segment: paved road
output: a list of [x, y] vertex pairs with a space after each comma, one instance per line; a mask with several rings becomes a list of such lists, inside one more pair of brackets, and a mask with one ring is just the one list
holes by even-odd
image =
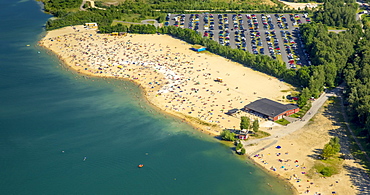
[[[153, 19], [145, 19], [147, 20], [142, 20], [141, 23], [144, 24], [150, 24], [156, 26], [154, 27], [159, 27], [159, 24], [157, 20]], [[155, 23], [150, 23], [150, 22], [154, 22]]]

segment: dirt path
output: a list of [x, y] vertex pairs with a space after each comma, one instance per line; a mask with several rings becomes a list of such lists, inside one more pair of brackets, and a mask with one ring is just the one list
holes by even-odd
[[86, 1], [87, 0], [83, 0], [82, 4], [80, 6], [80, 10], [82, 11], [86, 11], [86, 9], [82, 7], [85, 5]]
[[83, 0], [82, 4], [80, 6], [80, 10], [82, 11], [86, 11], [85, 7], [84, 9], [83, 7], [87, 1], [90, 3], [91, 7], [96, 9], [107, 10], [104, 8], [96, 7], [94, 1], [90, 0]]
[[358, 146], [365, 156], [368, 162], [370, 162], [370, 159], [368, 155], [361, 144], [358, 140], [354, 133], [353, 132], [348, 122], [348, 119], [345, 109], [343, 102], [343, 100], [342, 96], [339, 96], [341, 100], [341, 108], [345, 124], [347, 128], [351, 134], [355, 141]]

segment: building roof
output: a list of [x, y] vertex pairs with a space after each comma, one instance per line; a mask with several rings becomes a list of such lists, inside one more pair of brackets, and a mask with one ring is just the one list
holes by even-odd
[[232, 109], [227, 112], [227, 114], [231, 115], [234, 114], [235, 114], [240, 110], [236, 108], [234, 109]]
[[282, 104], [278, 102], [273, 101], [266, 98], [264, 98], [255, 101], [245, 106], [245, 108], [255, 111], [268, 116], [270, 117], [274, 117], [279, 115], [285, 112], [286, 111], [298, 108], [297, 106], [289, 104]]

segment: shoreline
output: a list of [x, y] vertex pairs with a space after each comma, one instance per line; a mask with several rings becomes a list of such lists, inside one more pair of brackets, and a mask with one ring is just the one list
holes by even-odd
[[[182, 41], [166, 35], [130, 35], [126, 37], [115, 37], [97, 33], [79, 26], [74, 29], [71, 27], [50, 31], [39, 41], [39, 45], [55, 55], [62, 61], [65, 68], [86, 76], [119, 79], [132, 82], [139, 87], [143, 97], [153, 108], [162, 113], [179, 119], [201, 132], [217, 137], [222, 129], [234, 129], [239, 127], [240, 119], [239, 117], [245, 115], [255, 120], [261, 119], [243, 112], [235, 117], [226, 115], [226, 111], [235, 108], [240, 108], [252, 101], [266, 97], [274, 100], [285, 102], [281, 97], [294, 92], [292, 87], [272, 77], [243, 66], [219, 56], [212, 54], [197, 53], [190, 50], [190, 45]], [[246, 160], [260, 167], [267, 173], [288, 184], [294, 194], [304, 193], [301, 188], [282, 174], [272, 171], [257, 159], [247, 154]], [[276, 139], [277, 143], [282, 145], [286, 142], [285, 137]], [[219, 83], [214, 80], [222, 76], [224, 83]], [[264, 152], [273, 150], [275, 147], [271, 147]], [[260, 129], [266, 131], [267, 125]], [[274, 131], [283, 128], [278, 126]], [[261, 120], [259, 124], [267, 122]], [[322, 194], [324, 190], [318, 189]]]
[[[167, 42], [179, 42], [177, 45], [181, 44], [182, 48], [185, 44], [186, 50], [180, 54], [187, 52], [185, 57], [186, 63], [178, 59], [180, 66], [185, 65], [184, 69], [190, 69], [191, 74], [202, 71], [205, 78], [200, 78], [198, 79], [201, 86], [194, 84], [188, 84], [188, 82], [195, 82], [199, 75], [196, 78], [185, 73], [172, 73], [176, 76], [181, 78], [174, 79], [173, 83], [180, 79], [182, 83], [179, 84], [175, 83], [174, 85], [181, 89], [176, 91], [173, 86], [171, 86], [173, 91], [157, 95], [160, 93], [154, 94], [156, 90], [162, 90], [160, 84], [165, 84], [165, 76], [155, 69], [153, 73], [149, 71], [145, 73], [151, 76], [146, 75], [146, 77], [130, 77], [119, 75], [110, 75], [106, 73], [101, 74], [97, 74], [91, 70], [84, 70], [85, 66], [75, 66], [71, 63], [71, 59], [56, 48], [46, 44], [51, 32], [58, 32], [56, 35], [72, 33], [74, 32], [71, 27], [67, 27], [54, 31], [49, 31], [39, 43], [39, 45], [51, 51], [69, 68], [75, 71], [79, 74], [83, 74], [88, 76], [107, 77], [132, 81], [142, 88], [144, 96], [149, 103], [160, 110], [166, 113], [177, 117], [203, 131], [217, 137], [222, 129], [234, 129], [239, 126], [240, 119], [235, 117], [224, 114], [226, 111], [235, 108], [241, 108], [248, 103], [260, 98], [257, 91], [253, 93], [250, 101], [249, 97], [242, 101], [242, 96], [245, 92], [239, 89], [240, 87], [236, 87], [233, 91], [230, 86], [226, 86], [226, 83], [235, 85], [240, 84], [236, 80], [228, 82], [224, 82], [225, 84], [221, 84], [210, 80], [215, 79], [216, 75], [211, 79], [209, 75], [221, 72], [222, 71], [226, 72], [227, 67], [226, 66], [220, 71], [214, 71], [212, 72], [209, 66], [214, 65], [207, 62], [208, 58], [217, 59], [213, 61], [217, 63], [219, 59], [223, 59], [226, 63], [231, 64], [237, 68], [236, 72], [242, 69], [246, 72], [244, 75], [248, 74], [253, 76], [260, 80], [262, 84], [263, 82], [261, 79], [272, 82], [275, 86], [271, 87], [267, 84], [261, 86], [268, 88], [266, 93], [273, 99], [282, 101], [282, 96], [288, 94], [292, 91], [292, 87], [274, 78], [241, 65], [214, 54], [201, 54], [191, 51], [190, 50], [190, 45], [180, 40], [172, 38], [168, 35], [130, 35], [136, 37], [143, 37], [150, 38], [153, 36], [160, 39], [166, 39]], [[96, 36], [101, 36], [105, 39], [111, 38], [117, 41], [129, 40], [133, 37], [122, 37], [118, 38], [99, 34]], [[224, 104], [223, 106], [219, 105], [214, 101], [210, 104], [209, 102], [211, 97], [217, 97], [213, 100], [222, 99]], [[159, 80], [162, 82], [156, 86], [144, 84], [145, 80], [151, 80], [152, 83]], [[186, 107], [177, 103], [181, 99], [186, 99], [181, 101], [188, 103], [187, 108]], [[78, 27], [82, 32], [95, 33], [95, 31], [83, 29], [82, 27]], [[161, 50], [168, 49], [169, 47], [160, 46], [155, 49]], [[203, 69], [194, 70], [196, 65]], [[206, 93], [198, 91], [206, 88]], [[249, 89], [258, 90], [251, 86], [248, 86]], [[221, 112], [213, 108], [218, 106]], [[126, 68], [131, 72], [129, 64]], [[219, 112], [217, 117], [213, 117], [217, 112]], [[195, 87], [202, 88], [195, 91]], [[215, 91], [211, 91], [211, 88], [216, 88]], [[208, 85], [207, 88], [203, 85], [203, 83]], [[177, 59], [176, 55], [172, 60]], [[175, 67], [175, 69], [182, 70], [182, 69]], [[147, 71], [147, 66], [143, 70]], [[231, 76], [227, 72], [226, 76]], [[191, 93], [185, 92], [187, 89]], [[220, 93], [230, 93], [226, 95]], [[176, 100], [177, 105], [173, 105]], [[194, 112], [198, 111], [198, 116]], [[196, 61], [200, 61], [201, 64], [197, 63]], [[205, 59], [200, 59], [199, 57], [203, 57]], [[163, 102], [170, 100], [169, 102], [165, 103]], [[189, 63], [192, 67], [187, 66]], [[190, 52], [192, 56], [188, 56]], [[211, 94], [207, 94], [210, 90]], [[233, 105], [237, 102], [237, 106]], [[168, 72], [163, 73], [168, 75]], [[181, 79], [182, 74], [184, 78]], [[273, 87], [277, 88], [279, 89], [273, 89]], [[174, 68], [172, 65], [170, 68]]]
[[[144, 99], [148, 104], [150, 106], [157, 111], [160, 112], [165, 115], [176, 118], [176, 119], [181, 120], [182, 123], [185, 123], [191, 126], [195, 130], [199, 131], [213, 137], [214, 138], [218, 139], [219, 135], [212, 131], [207, 130], [205, 127], [192, 121], [185, 118], [181, 115], [166, 111], [162, 109], [156, 105], [148, 99], [146, 90], [145, 89], [140, 83], [134, 80], [125, 78], [120, 78], [105, 76], [103, 77], [84, 73], [79, 71], [73, 67], [68, 65], [69, 64], [65, 62], [65, 60], [61, 58], [58, 54], [44, 46], [45, 45], [37, 44], [41, 47], [46, 51], [50, 51], [52, 52], [47, 54], [51, 55], [55, 55], [62, 63], [61, 65], [65, 68], [70, 71], [72, 71], [78, 75], [82, 75], [88, 77], [93, 77], [106, 79], [116, 79], [120, 80], [129, 81], [133, 83], [138, 87], [140, 88], [141, 94]], [[288, 181], [283, 177], [279, 175], [277, 175], [267, 169], [261, 165], [255, 160], [249, 156], [245, 156], [244, 160], [243, 161], [247, 160], [247, 163], [251, 163], [255, 166], [259, 167], [262, 171], [276, 178], [286, 184], [290, 189], [293, 193], [293, 195], [298, 195], [299, 193], [297, 189]]]
[[148, 98], [146, 89], [140, 83], [135, 80], [126, 78], [119, 78], [112, 76], [99, 76], [91, 74], [87, 74], [86, 72], [81, 72], [77, 69], [75, 69], [75, 67], [68, 65], [65, 60], [54, 51], [49, 49], [45, 46], [40, 44], [37, 45], [41, 47], [46, 51], [50, 51], [52, 52], [47, 54], [51, 55], [49, 54], [55, 55], [62, 63], [61, 65], [65, 67], [67, 70], [71, 70], [78, 75], [80, 75], [88, 77], [93, 77], [105, 79], [115, 79], [132, 82], [135, 85], [139, 88], [140, 88], [141, 94], [147, 104], [157, 111], [174, 118], [181, 120], [182, 123], [185, 123], [193, 127], [194, 130], [197, 130], [207, 134], [215, 138], [219, 136], [219, 134], [217, 134], [213, 131], [211, 131], [204, 126], [197, 123], [186, 118], [185, 119], [183, 115], [173, 112], [171, 112], [164, 110], [155, 104]]

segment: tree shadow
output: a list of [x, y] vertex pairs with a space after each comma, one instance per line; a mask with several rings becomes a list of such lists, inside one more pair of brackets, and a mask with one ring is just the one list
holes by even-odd
[[[353, 155], [356, 159], [362, 159], [357, 162], [362, 166], [367, 169], [369, 168], [369, 162], [367, 162], [363, 159], [362, 152], [358, 147], [356, 143], [351, 139], [351, 135], [345, 123], [345, 122], [341, 107], [341, 100], [339, 97], [334, 99], [334, 103], [328, 105], [328, 109], [324, 112], [324, 116], [328, 117], [332, 122], [332, 125], [336, 125], [338, 128], [330, 130], [329, 133], [332, 136], [336, 136], [340, 138], [341, 151], [340, 151], [344, 156], [348, 156], [353, 159]], [[362, 139], [358, 137], [358, 135], [357, 134], [357, 139]], [[363, 147], [366, 148], [365, 144]]]
[[313, 154], [306, 155], [309, 157], [316, 160], [320, 160], [321, 158], [322, 149], [317, 148], [313, 150]]
[[359, 194], [364, 195], [370, 195], [370, 179], [365, 170], [360, 168], [354, 167], [355, 166], [344, 165], [344, 167], [348, 172], [349, 173], [348, 176], [349, 176], [354, 188], [358, 190], [359, 190]]

